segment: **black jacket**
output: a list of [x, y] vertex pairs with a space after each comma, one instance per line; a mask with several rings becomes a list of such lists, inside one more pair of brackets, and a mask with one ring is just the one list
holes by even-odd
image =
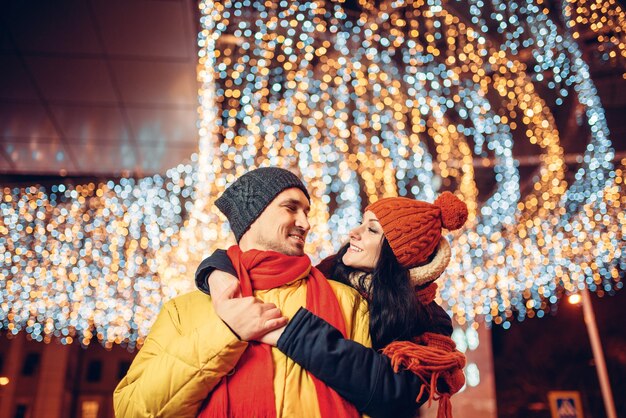
[[[305, 308], [301, 308], [291, 320], [278, 341], [277, 348], [315, 376], [331, 387], [363, 413], [375, 418], [382, 417], [412, 417], [425, 399], [415, 403], [423, 383], [413, 372], [404, 371], [394, 372], [388, 357], [351, 340], [345, 339], [338, 330]], [[217, 250], [213, 255], [203, 261], [196, 272], [196, 284], [201, 291], [208, 293], [207, 277], [215, 268], [236, 275], [229, 258], [224, 250]], [[452, 331], [451, 320], [443, 308], [435, 304], [432, 308], [432, 321], [427, 331], [451, 336]]]

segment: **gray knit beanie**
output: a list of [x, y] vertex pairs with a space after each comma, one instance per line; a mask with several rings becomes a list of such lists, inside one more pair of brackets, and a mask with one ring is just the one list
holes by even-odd
[[281, 192], [289, 188], [298, 188], [303, 191], [310, 202], [310, 197], [303, 183], [296, 175], [285, 169], [274, 167], [263, 167], [248, 172], [240, 177], [227, 188], [215, 202], [216, 206], [227, 218], [238, 242], [251, 225], [274, 199]]

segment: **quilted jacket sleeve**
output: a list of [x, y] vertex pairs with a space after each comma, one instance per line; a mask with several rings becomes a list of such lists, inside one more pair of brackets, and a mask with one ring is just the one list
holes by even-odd
[[[334, 389], [344, 398], [355, 405], [361, 412], [374, 417], [412, 417], [422, 402], [415, 402], [422, 385], [421, 381], [414, 373], [406, 371], [394, 372], [388, 357], [356, 342], [344, 338], [338, 330], [303, 307], [295, 315], [280, 338], [277, 347], [284, 353], [318, 378]], [[442, 323], [434, 328], [447, 329], [445, 317], [434, 317], [433, 321]], [[450, 318], [446, 316], [449, 323]]]
[[210, 294], [210, 290], [207, 281], [209, 274], [215, 270], [219, 270], [230, 274], [235, 277], [237, 277], [237, 273], [232, 264], [232, 263], [225, 250], [217, 249], [213, 254], [202, 261], [195, 274], [195, 280], [197, 288], [205, 294]]
[[181, 312], [174, 299], [164, 305], [143, 346], [134, 360], [127, 374], [118, 385], [114, 393], [114, 402], [115, 416], [119, 418], [160, 417], [196, 417], [201, 404], [222, 377], [232, 370], [247, 346], [246, 342], [240, 341], [220, 319], [215, 315], [211, 305], [208, 318], [204, 321], [198, 320], [198, 327], [185, 327], [181, 320]]

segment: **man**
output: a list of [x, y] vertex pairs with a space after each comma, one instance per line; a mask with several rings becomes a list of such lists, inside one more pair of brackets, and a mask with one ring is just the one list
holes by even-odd
[[238, 288], [233, 287], [213, 298], [198, 291], [178, 297], [165, 304], [144, 344], [124, 378], [115, 390], [114, 399], [116, 416], [120, 418], [143, 417], [328, 417], [332, 416], [355, 417], [359, 415], [354, 407], [279, 351], [257, 341], [266, 333], [285, 325], [300, 307], [305, 307], [325, 319], [351, 339], [369, 345], [367, 306], [352, 289], [338, 283], [328, 281], [315, 269], [311, 269], [310, 260], [304, 254], [304, 243], [310, 227], [307, 217], [310, 203], [309, 195], [301, 181], [289, 171], [273, 167], [254, 170], [241, 176], [217, 199], [216, 204], [229, 220], [238, 243], [227, 251], [240, 281], [241, 298], [232, 298]]

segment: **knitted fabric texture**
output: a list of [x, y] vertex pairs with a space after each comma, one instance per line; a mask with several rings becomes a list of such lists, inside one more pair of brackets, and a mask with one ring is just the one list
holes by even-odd
[[441, 240], [442, 228], [453, 230], [460, 228], [466, 222], [468, 214], [467, 207], [463, 202], [450, 192], [444, 192], [432, 204], [403, 197], [385, 198], [370, 205], [365, 209], [374, 213], [382, 226], [383, 232], [400, 264], [407, 268], [415, 267], [426, 262], [438, 246]]
[[436, 296], [436, 292], [438, 288], [437, 284], [433, 282], [422, 288], [416, 289], [416, 296], [419, 302], [423, 305], [427, 305], [433, 302]]
[[278, 194], [287, 189], [295, 187], [303, 191], [310, 202], [310, 197], [302, 181], [295, 175], [287, 170], [275, 167], [263, 167], [248, 172], [240, 177], [227, 188], [214, 203], [227, 218], [238, 243], [246, 231]]
[[452, 418], [452, 410], [450, 397], [461, 389], [465, 382], [465, 377], [462, 371], [466, 362], [465, 356], [457, 350], [455, 344], [452, 339], [446, 336], [433, 333], [424, 333], [413, 341], [398, 341], [390, 344], [384, 348], [383, 353], [389, 357], [395, 372], [402, 369], [411, 371], [422, 380], [423, 385], [415, 401], [420, 401], [424, 395], [428, 394], [428, 401], [429, 407], [433, 400], [440, 402], [436, 418]]

